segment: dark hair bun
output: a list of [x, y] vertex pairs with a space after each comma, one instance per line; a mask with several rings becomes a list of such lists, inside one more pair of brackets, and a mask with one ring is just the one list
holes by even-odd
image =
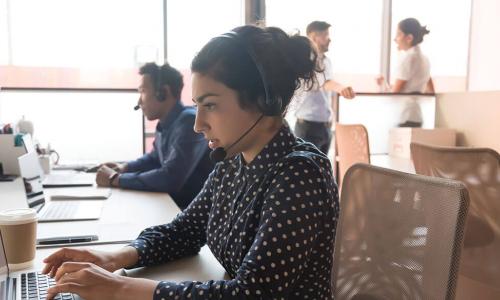
[[[306, 80], [313, 79], [317, 56], [316, 52], [311, 51], [311, 42], [307, 37], [296, 35], [289, 37], [289, 47], [287, 48], [289, 57], [296, 74], [296, 76]], [[311, 59], [303, 59], [308, 57]]]
[[405, 35], [409, 35], [410, 33], [413, 37], [413, 40], [412, 45], [414, 46], [420, 44], [423, 40], [423, 36], [429, 33], [430, 32], [427, 28], [426, 26], [421, 26], [418, 20], [414, 18], [408, 18], [399, 22], [398, 27]]
[[427, 28], [427, 26], [422, 26], [421, 28], [422, 36], [430, 33], [430, 32]]
[[241, 107], [256, 107], [263, 112], [270, 111], [267, 107], [277, 105], [279, 109], [272, 109], [272, 115], [284, 114], [295, 91], [303, 84], [309, 87], [313, 85], [315, 78], [316, 63], [317, 55], [311, 43], [306, 37], [290, 36], [281, 29], [276, 27], [270, 27], [262, 28], [248, 25], [233, 29], [233, 34], [214, 38], [203, 48], [193, 60], [191, 67], [192, 71], [207, 74], [238, 92]]

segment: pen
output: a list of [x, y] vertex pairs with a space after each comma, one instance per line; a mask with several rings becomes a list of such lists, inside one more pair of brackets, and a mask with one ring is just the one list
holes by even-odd
[[81, 243], [95, 241], [99, 240], [97, 235], [84, 235], [82, 236], [73, 236], [61, 237], [57, 237], [38, 239], [37, 242], [38, 245], [43, 245], [60, 244]]

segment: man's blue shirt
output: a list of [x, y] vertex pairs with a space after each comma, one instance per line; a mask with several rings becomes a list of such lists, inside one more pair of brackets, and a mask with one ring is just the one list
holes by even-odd
[[179, 101], [162, 121], [158, 122], [155, 134], [154, 149], [137, 160], [128, 162], [126, 173], [120, 175], [119, 180], [120, 187], [128, 189], [156, 191], [169, 193], [181, 209], [185, 208], [200, 191], [213, 166], [209, 158], [209, 149], [203, 135], [194, 132], [194, 124], [196, 112], [194, 108], [183, 106]]

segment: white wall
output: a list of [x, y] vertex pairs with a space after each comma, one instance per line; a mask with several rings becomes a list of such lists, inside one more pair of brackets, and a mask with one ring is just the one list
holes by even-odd
[[498, 132], [498, 128], [500, 128], [500, 91], [492, 91], [486, 92], [445, 93], [437, 95], [436, 106], [436, 117], [435, 124], [437, 128], [451, 128], [457, 130], [457, 145], [461, 146], [482, 147], [488, 147], [500, 152], [500, 140]]
[[474, 0], [472, 10], [471, 35], [468, 91], [500, 90], [500, 1], [496, 0]]

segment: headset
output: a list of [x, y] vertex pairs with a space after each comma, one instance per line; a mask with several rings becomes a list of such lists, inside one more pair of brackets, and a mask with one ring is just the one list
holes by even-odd
[[155, 72], [156, 78], [154, 82], [155, 95], [158, 101], [162, 102], [165, 101], [166, 94], [165, 93], [165, 89], [163, 88], [162, 81], [162, 71], [161, 66], [156, 66], [156, 70]]
[[257, 104], [259, 108], [265, 116], [277, 116], [281, 115], [282, 111], [282, 102], [280, 98], [273, 99], [271, 96], [268, 85], [268, 83], [264, 69], [261, 63], [259, 62], [253, 49], [242, 40], [235, 31], [231, 31], [226, 33], [219, 36], [219, 38], [224, 38], [232, 40], [236, 42], [248, 55], [251, 59], [257, 69], [264, 88], [265, 96], [263, 100], [260, 96], [257, 100]]
[[[155, 92], [155, 96], [159, 102], [161, 102], [165, 101], [166, 94], [162, 84], [162, 73], [161, 66], [159, 66], [155, 64], [156, 67], [154, 72], [155, 72], [154, 76], [151, 76], [156, 78], [153, 83], [153, 85]], [[140, 97], [137, 104], [133, 109], [138, 111], [141, 107], [141, 102]]]
[[265, 116], [277, 116], [281, 115], [282, 106], [282, 102], [280, 98], [274, 100], [271, 98], [263, 66], [257, 59], [253, 49], [245, 44], [235, 31], [231, 31], [216, 38], [226, 38], [235, 41], [249, 56], [256, 67], [260, 76], [264, 88], [265, 96], [263, 100], [260, 96], [257, 100], [257, 104], [262, 113], [262, 115], [255, 121], [253, 125], [242, 134], [238, 139], [225, 149], [222, 147], [218, 147], [210, 153], [210, 158], [213, 163], [217, 163], [223, 161], [227, 155], [227, 151], [243, 139], [260, 121]]

